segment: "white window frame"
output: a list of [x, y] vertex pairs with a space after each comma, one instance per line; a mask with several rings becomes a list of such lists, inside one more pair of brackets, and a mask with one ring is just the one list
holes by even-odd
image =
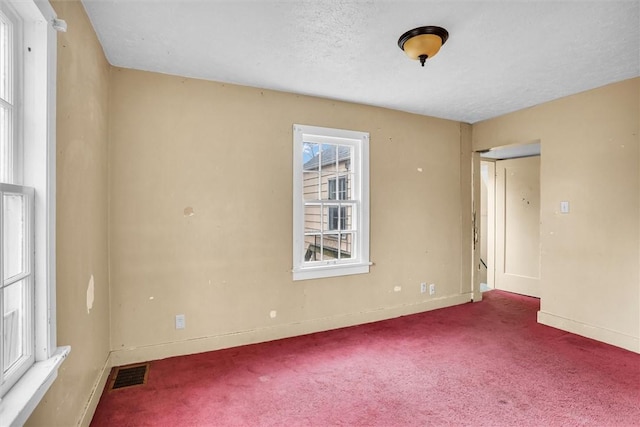
[[5, 175], [0, 174], [0, 182], [20, 184], [22, 181], [22, 172], [20, 168], [22, 164], [21, 145], [19, 142], [21, 138], [19, 125], [21, 112], [20, 100], [23, 98], [21, 91], [22, 86], [21, 79], [22, 70], [20, 66], [22, 60], [20, 47], [22, 43], [21, 21], [10, 6], [4, 2], [0, 4], [0, 11], [5, 17], [11, 27], [12, 31], [8, 34], [10, 38], [10, 48], [7, 59], [9, 63], [7, 81], [8, 85], [7, 90], [7, 100], [0, 99], [4, 107], [9, 110], [12, 117], [8, 124], [8, 134], [10, 141], [4, 154], [6, 156], [0, 156], [0, 161], [4, 160], [7, 166]]
[[[371, 264], [369, 257], [369, 133], [357, 131], [293, 124], [293, 280], [303, 280], [368, 273]], [[351, 161], [351, 166], [355, 172], [351, 190], [355, 196], [357, 207], [355, 217], [351, 219], [358, 226], [352, 243], [356, 249], [356, 256], [348, 259], [307, 262], [304, 258], [305, 232], [305, 203], [303, 191], [303, 142], [326, 143], [330, 144], [347, 145], [353, 147], [353, 157]], [[336, 181], [336, 191], [339, 185]]]
[[34, 362], [13, 386], [0, 399], [0, 417], [2, 424], [21, 425], [26, 421], [56, 378], [59, 366], [69, 353], [70, 347], [58, 347], [56, 338], [55, 243], [56, 208], [55, 204], [56, 148], [55, 140], [56, 130], [56, 66], [57, 36], [54, 27], [61, 28], [66, 26], [63, 21], [58, 20], [54, 10], [47, 0], [1, 0], [11, 6], [22, 21], [22, 43], [23, 63], [21, 69], [22, 85], [21, 119], [17, 126], [21, 134], [21, 150], [22, 164], [17, 165], [21, 172], [21, 184], [34, 189], [34, 227], [35, 233], [34, 256], [35, 260], [34, 271], [35, 290], [34, 313]]
[[[5, 209], [5, 196], [22, 196], [22, 209], [23, 219], [22, 254], [23, 264], [20, 273], [5, 278], [5, 272], [3, 263], [0, 257], [0, 278], [1, 282], [0, 301], [0, 307], [4, 307], [4, 289], [15, 286], [22, 281], [22, 303], [20, 309], [21, 314], [17, 322], [8, 322], [16, 327], [14, 331], [22, 338], [16, 349], [20, 355], [10, 367], [4, 365], [9, 363], [5, 358], [6, 354], [11, 352], [12, 346], [6, 347], [7, 342], [2, 343], [3, 351], [0, 355], [2, 359], [0, 374], [0, 396], [4, 395], [26, 372], [35, 363], [34, 323], [33, 319], [34, 315], [34, 261], [33, 257], [34, 243], [33, 217], [34, 209], [33, 199], [34, 195], [33, 188], [0, 182], [0, 218], [4, 219]], [[5, 323], [10, 317], [5, 318], [6, 314], [2, 309], [0, 319], [0, 329], [3, 333], [3, 340], [7, 325]], [[0, 241], [4, 242], [6, 238], [4, 226], [0, 221]], [[0, 246], [0, 254], [4, 255]], [[7, 372], [3, 371], [6, 366]]]

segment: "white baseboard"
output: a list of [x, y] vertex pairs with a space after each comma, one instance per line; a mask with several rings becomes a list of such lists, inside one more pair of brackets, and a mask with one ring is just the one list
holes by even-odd
[[[92, 391], [78, 426], [84, 427], [89, 426], [98, 404], [112, 367], [216, 350], [274, 340], [374, 322], [466, 303], [472, 300], [473, 293], [464, 294], [434, 299], [417, 303], [350, 314], [261, 328], [233, 333], [140, 347], [127, 348], [111, 352]], [[537, 317], [539, 323], [600, 341], [635, 352], [640, 354], [640, 338], [582, 323], [545, 312], [539, 311]]]
[[89, 427], [111, 371], [113, 367], [183, 355], [193, 354], [291, 337], [394, 318], [466, 303], [472, 301], [472, 293], [464, 294], [434, 299], [417, 303], [356, 313], [306, 321], [260, 328], [221, 335], [198, 338], [175, 342], [117, 350], [110, 353], [93, 388], [88, 402], [78, 425], [82, 427]]
[[89, 427], [105, 386], [110, 374], [111, 369], [114, 365], [112, 366], [110, 354], [106, 360], [104, 365], [92, 390], [88, 401], [78, 424], [81, 427]]
[[162, 359], [170, 357], [193, 354], [291, 337], [373, 322], [432, 310], [466, 303], [472, 300], [471, 292], [458, 295], [439, 298], [417, 303], [350, 314], [266, 327], [220, 335], [204, 337], [141, 347], [135, 347], [112, 351], [110, 359], [111, 367]]
[[569, 332], [609, 344], [640, 354], [640, 338], [624, 334], [619, 332], [561, 317], [547, 312], [539, 311], [537, 315], [537, 319], [539, 323]]

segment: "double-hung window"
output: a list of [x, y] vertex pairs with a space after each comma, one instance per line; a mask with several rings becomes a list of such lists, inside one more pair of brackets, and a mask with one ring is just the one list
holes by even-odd
[[0, 0], [0, 332], [0, 410], [1, 424], [18, 425], [24, 423], [55, 378], [58, 367], [69, 351], [68, 347], [60, 348], [56, 347], [55, 318], [55, 61], [56, 35], [53, 26], [64, 26], [63, 22], [56, 19], [55, 13], [48, 2], [32, 0]]
[[297, 280], [365, 273], [369, 271], [369, 157], [368, 152], [369, 133], [301, 125], [294, 125], [293, 132], [294, 153], [293, 236], [293, 279]]
[[21, 78], [21, 68], [22, 23], [17, 14], [5, 3], [0, 3], [0, 239], [2, 243], [0, 251], [0, 305], [2, 312], [0, 319], [0, 329], [2, 333], [0, 361], [0, 395], [10, 388], [26, 371], [34, 363], [34, 284], [33, 269], [34, 232], [33, 221], [34, 215], [33, 188], [22, 185], [21, 102], [22, 95]]

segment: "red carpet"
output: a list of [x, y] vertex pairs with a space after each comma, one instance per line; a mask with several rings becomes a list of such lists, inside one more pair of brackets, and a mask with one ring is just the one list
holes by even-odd
[[447, 426], [625, 426], [640, 425], [640, 355], [537, 324], [539, 300], [492, 290], [484, 294], [484, 302], [465, 305], [359, 326], [266, 343], [151, 362], [147, 385], [103, 393], [91, 426]]

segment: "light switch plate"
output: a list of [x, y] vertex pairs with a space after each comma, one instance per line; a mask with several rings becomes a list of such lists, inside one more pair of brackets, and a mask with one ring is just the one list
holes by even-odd
[[560, 204], [560, 212], [564, 214], [569, 213], [570, 209], [569, 205], [569, 201], [561, 201]]

